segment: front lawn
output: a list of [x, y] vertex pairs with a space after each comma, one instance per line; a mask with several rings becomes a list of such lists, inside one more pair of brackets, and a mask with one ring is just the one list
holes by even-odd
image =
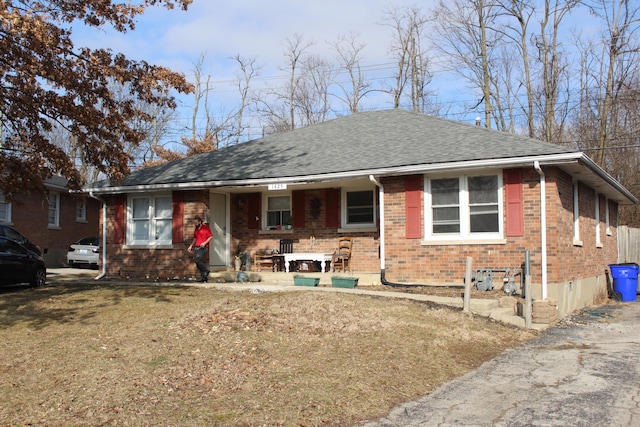
[[272, 293], [250, 293], [186, 287], [87, 283], [60, 283], [37, 289], [9, 288], [0, 292], [0, 381], [2, 425], [15, 426], [121, 425], [144, 426], [335, 426], [355, 425], [385, 415], [394, 405], [426, 395], [437, 386], [464, 373], [505, 350], [535, 336], [533, 332], [520, 330], [452, 309], [418, 302], [339, 293], [307, 291]]

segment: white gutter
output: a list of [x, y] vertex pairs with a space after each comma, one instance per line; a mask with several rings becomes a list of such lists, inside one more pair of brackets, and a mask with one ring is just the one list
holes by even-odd
[[220, 187], [264, 186], [270, 184], [278, 183], [291, 184], [306, 184], [321, 181], [330, 181], [371, 176], [391, 176], [410, 175], [420, 173], [439, 172], [451, 170], [529, 166], [535, 161], [539, 161], [545, 164], [562, 164], [570, 162], [576, 163], [583, 158], [583, 154], [579, 152], [568, 153], [540, 156], [532, 156], [509, 158], [439, 163], [435, 164], [424, 164], [382, 168], [299, 176], [250, 179], [222, 180], [210, 181], [123, 186], [103, 187], [86, 187], [85, 191], [103, 194], [140, 192], [164, 190], [191, 190]]
[[541, 217], [540, 221], [541, 231], [541, 277], [542, 293], [541, 300], [547, 300], [547, 249], [546, 216], [546, 181], [544, 173], [541, 168], [539, 161], [534, 161], [534, 167], [540, 176], [540, 207]]
[[106, 274], [106, 264], [107, 256], [106, 258], [107, 228], [106, 224], [107, 222], [107, 217], [106, 213], [107, 209], [107, 205], [106, 200], [103, 199], [94, 195], [93, 192], [89, 192], [90, 197], [102, 202], [102, 210], [103, 216], [102, 220], [103, 224], [102, 237], [101, 244], [102, 242], [102, 272], [93, 280], [99, 280], [103, 278]]
[[384, 211], [385, 213], [384, 204], [384, 186], [375, 179], [374, 175], [370, 175], [369, 178], [371, 182], [375, 184], [378, 188], [379, 196], [379, 211], [380, 233], [380, 266], [381, 272], [385, 272], [385, 232]]

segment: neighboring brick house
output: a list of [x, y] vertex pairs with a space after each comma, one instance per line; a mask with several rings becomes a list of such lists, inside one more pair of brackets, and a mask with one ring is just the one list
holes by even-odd
[[43, 196], [32, 194], [19, 194], [11, 204], [5, 198], [0, 192], [0, 224], [7, 224], [13, 226], [42, 249], [47, 268], [60, 267], [66, 265], [66, 254], [70, 244], [83, 237], [94, 236], [98, 235], [100, 203], [84, 194], [71, 194], [66, 187], [67, 181], [60, 177], [53, 177], [45, 181], [47, 195]]
[[379, 272], [382, 284], [462, 284], [466, 258], [472, 256], [474, 268], [520, 268], [529, 251], [534, 298], [558, 300], [560, 315], [586, 305], [606, 293], [605, 269], [617, 259], [616, 233], [618, 205], [636, 203], [638, 199], [580, 151], [528, 138], [397, 109], [356, 114], [134, 172], [120, 185], [101, 180], [85, 188], [104, 200], [106, 210], [107, 259], [105, 275], [181, 277], [194, 275], [194, 266], [185, 249], [191, 239], [193, 215], [204, 215], [215, 232], [210, 261], [212, 269], [230, 267], [236, 249], [251, 252], [278, 248], [280, 239], [293, 239], [295, 252], [333, 252], [339, 235], [354, 237], [353, 274]]

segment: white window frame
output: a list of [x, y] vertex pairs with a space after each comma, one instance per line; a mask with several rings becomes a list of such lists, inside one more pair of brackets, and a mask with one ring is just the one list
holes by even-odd
[[[48, 201], [48, 215], [47, 217], [48, 221], [47, 223], [49, 228], [59, 228], [60, 224], [60, 192], [50, 192], [47, 197]], [[50, 214], [53, 212], [53, 219]]]
[[609, 204], [609, 200], [606, 196], [605, 199], [605, 231], [607, 236], [611, 236], [612, 234], [611, 228], [610, 225], [610, 217]]
[[[504, 188], [502, 170], [483, 170], [481, 171], [470, 171], [462, 175], [458, 174], [451, 174], [425, 175], [424, 180], [424, 199], [425, 201], [423, 214], [425, 219], [424, 224], [424, 239], [426, 243], [450, 244], [459, 244], [463, 242], [472, 243], [505, 243], [504, 236], [504, 219], [503, 196]], [[497, 188], [498, 228], [498, 232], [470, 232], [471, 212], [469, 201], [468, 182], [468, 178], [481, 176], [497, 176]], [[432, 180], [447, 179], [454, 179], [455, 177], [459, 180], [460, 231], [455, 233], [433, 233], [433, 217], [431, 184]]]
[[580, 239], [580, 232], [579, 209], [579, 181], [574, 181], [573, 184], [573, 246], [583, 246], [583, 243]]
[[595, 235], [596, 247], [598, 248], [602, 248], [603, 246], [601, 239], [600, 227], [600, 223], [599, 200], [599, 193], [595, 191]]
[[[262, 194], [262, 215], [261, 228], [264, 230], [272, 230], [277, 229], [276, 226], [268, 226], [269, 199], [276, 197], [288, 197], [289, 201], [289, 209], [291, 220], [293, 219], [292, 197], [292, 193], [289, 191], [270, 191]], [[280, 229], [284, 229], [291, 224], [282, 224]]]
[[[172, 245], [172, 223], [173, 219], [172, 200], [172, 195], [169, 193], [158, 193], [146, 194], [137, 194], [129, 195], [127, 203], [127, 246], [168, 246]], [[141, 216], [134, 219], [134, 205], [136, 200], [141, 200], [147, 199], [148, 203], [146, 216]], [[158, 199], [169, 199], [169, 203], [168, 216], [156, 216], [156, 206], [158, 203]], [[135, 222], [143, 223], [148, 222], [146, 238], [141, 238], [135, 234]], [[169, 221], [168, 235], [163, 240], [160, 234], [161, 228], [158, 223]]]
[[[368, 186], [356, 186], [354, 187], [343, 187], [341, 190], [341, 229], [349, 230], [360, 229], [371, 229], [377, 227], [378, 215], [378, 206], [376, 194], [376, 187]], [[348, 201], [348, 194], [355, 192], [366, 192], [364, 191], [372, 193], [373, 206], [371, 207], [372, 211], [372, 222], [352, 223], [348, 223], [348, 214], [349, 210]]]
[[78, 199], [76, 202], [76, 222], [86, 222], [87, 220], [87, 203], [86, 199]]
[[0, 205], [4, 206], [4, 212], [5, 212], [4, 216], [0, 216], [0, 222], [9, 223], [11, 223], [12, 205], [10, 202], [6, 202], [6, 200], [4, 194], [0, 192]]

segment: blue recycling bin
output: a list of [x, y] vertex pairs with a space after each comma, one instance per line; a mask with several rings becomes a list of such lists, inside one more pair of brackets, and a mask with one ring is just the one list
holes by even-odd
[[622, 296], [621, 301], [636, 301], [636, 299], [638, 288], [638, 281], [639, 265], [635, 263], [625, 263], [623, 264], [610, 264], [609, 266], [613, 280], [613, 285], [614, 291], [619, 292]]

